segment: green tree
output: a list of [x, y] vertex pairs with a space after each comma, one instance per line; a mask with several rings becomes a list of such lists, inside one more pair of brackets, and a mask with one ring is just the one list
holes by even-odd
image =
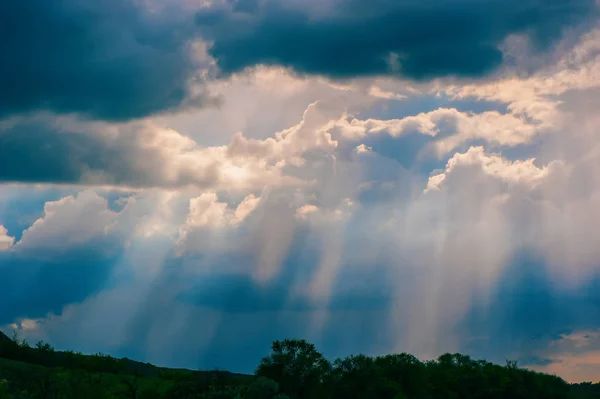
[[127, 398], [132, 399], [137, 399], [139, 394], [140, 389], [139, 384], [138, 378], [134, 376], [135, 377], [127, 377], [122, 379], [122, 382], [124, 386], [125, 387], [124, 392]]
[[325, 396], [326, 383], [331, 369], [330, 363], [316, 350], [314, 345], [302, 340], [287, 339], [282, 341], [275, 341], [272, 345], [272, 354], [262, 359], [255, 373], [259, 377], [266, 377], [278, 383], [282, 393], [286, 394], [292, 399], [302, 399], [306, 398], [317, 399]]
[[278, 393], [279, 389], [279, 384], [272, 380], [265, 377], [258, 377], [250, 384], [248, 386], [244, 393], [244, 399], [271, 399]]

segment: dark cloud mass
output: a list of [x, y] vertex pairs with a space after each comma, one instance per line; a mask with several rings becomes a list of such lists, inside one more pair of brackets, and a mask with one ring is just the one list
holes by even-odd
[[300, 73], [317, 74], [338, 78], [348, 78], [367, 75], [400, 75], [408, 78], [424, 79], [446, 76], [479, 77], [502, 64], [503, 56], [498, 47], [510, 34], [526, 34], [538, 50], [543, 50], [561, 36], [562, 29], [584, 21], [598, 10], [594, 0], [486, 0], [402, 1], [386, 0], [371, 1], [357, 0], [340, 0], [324, 15], [310, 15], [310, 6], [306, 6], [306, 11], [284, 5], [282, 1], [268, 0], [260, 5], [255, 1], [235, 1], [229, 8], [204, 10], [197, 15], [197, 22], [214, 43], [211, 53], [224, 73], [236, 72], [257, 64], [280, 65], [292, 68]]
[[130, 159], [133, 154], [127, 153], [127, 146], [111, 148], [97, 135], [81, 133], [74, 133], [62, 132], [43, 123], [31, 122], [17, 124], [8, 130], [0, 131], [0, 182], [55, 183], [76, 183], [85, 181], [87, 172], [100, 172], [110, 182], [128, 183], [133, 185], [140, 184], [143, 174], [132, 175]]
[[[0, 183], [9, 182], [107, 185], [123, 185], [132, 187], [179, 186], [198, 183], [206, 187], [216, 182], [216, 174], [210, 170], [205, 173], [197, 170], [189, 173], [179, 174], [175, 180], [169, 179], [165, 173], [171, 166], [169, 156], [162, 151], [163, 147], [147, 145], [161, 135], [154, 127], [141, 124], [122, 128], [117, 135], [109, 137], [100, 130], [89, 126], [77, 126], [65, 127], [42, 118], [42, 120], [25, 120], [5, 129], [0, 129]], [[180, 139], [179, 135], [175, 134], [169, 138]]]
[[548, 273], [546, 264], [541, 258], [530, 251], [523, 250], [516, 253], [509, 261], [501, 277], [494, 287], [491, 293], [481, 294], [480, 298], [486, 298], [474, 304], [463, 328], [472, 337], [488, 337], [482, 341], [476, 340], [466, 345], [465, 349], [474, 353], [479, 353], [499, 361], [504, 359], [497, 355], [505, 356], [511, 352], [525, 366], [543, 366], [549, 364], [549, 360], [535, 355], [536, 351], [546, 351], [551, 342], [560, 339], [561, 334], [597, 328], [600, 323], [600, 299], [598, 294], [600, 286], [600, 275], [594, 274], [586, 283], [574, 290], [559, 289], [557, 284]]
[[78, 113], [94, 118], [109, 120], [122, 120], [139, 117], [180, 106], [187, 98], [187, 83], [193, 72], [193, 65], [186, 49], [186, 42], [192, 36], [187, 29], [190, 25], [181, 22], [174, 12], [151, 14], [130, 0], [109, 0], [100, 2], [77, 0], [7, 0], [0, 3], [0, 35], [3, 39], [0, 54], [0, 118], [13, 114], [41, 109], [51, 110], [58, 113]]
[[59, 254], [39, 253], [16, 251], [0, 254], [0, 272], [2, 276], [0, 280], [0, 325], [13, 322], [18, 318], [35, 318], [44, 317], [49, 313], [60, 314], [65, 305], [79, 302], [106, 287], [107, 283], [120, 255], [118, 250], [108, 251], [107, 246], [111, 249], [118, 249], [118, 244], [105, 239], [101, 242], [97, 240]]
[[[0, 55], [0, 117], [43, 109], [59, 113], [77, 113], [94, 119], [127, 120], [204, 101], [201, 97], [191, 99], [188, 88], [197, 68], [189, 51], [190, 41], [198, 34], [213, 42], [211, 54], [218, 59], [218, 65], [226, 75], [257, 64], [281, 65], [291, 67], [300, 73], [320, 74], [338, 78], [389, 74], [421, 79], [450, 75], [479, 76], [492, 70], [503, 61], [498, 46], [510, 33], [526, 33], [541, 50], [559, 37], [563, 28], [577, 24], [592, 16], [597, 8], [594, 0], [501, 0], [390, 1], [337, 0], [327, 7], [294, 6], [278, 0], [229, 2], [227, 6], [216, 6], [199, 11], [194, 25], [192, 11], [182, 11], [173, 6], [154, 11], [134, 0], [93, 2], [81, 0], [10, 0], [0, 3], [0, 34], [3, 40]], [[314, 9], [327, 11], [311, 16]]]
[[0, 181], [9, 182], [29, 182], [46, 183], [50, 182], [69, 183], [77, 182], [81, 179], [84, 172], [94, 161], [101, 158], [102, 148], [99, 141], [87, 135], [65, 134], [58, 133], [44, 124], [34, 123], [28, 123], [17, 125], [0, 133]]

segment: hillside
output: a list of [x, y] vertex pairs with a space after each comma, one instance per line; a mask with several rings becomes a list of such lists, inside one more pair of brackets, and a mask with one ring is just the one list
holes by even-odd
[[501, 366], [482, 361], [476, 361], [459, 354], [447, 354], [431, 362], [422, 362], [408, 354], [390, 355], [373, 358], [360, 355], [329, 362], [308, 342], [297, 340], [278, 341], [273, 344], [272, 354], [261, 361], [254, 376], [218, 371], [200, 371], [164, 368], [128, 359], [118, 359], [104, 355], [84, 355], [79, 353], [55, 351], [50, 345], [41, 342], [32, 347], [26, 342], [9, 338], [0, 331], [0, 399], [76, 399], [86, 398], [177, 399], [209, 398], [214, 399], [381, 399], [445, 399], [450, 398], [463, 399], [526, 399], [583, 399], [600, 398], [600, 384], [568, 384], [558, 377], [520, 369], [513, 363]]
[[0, 332], [0, 350], [4, 347], [10, 347], [14, 345], [16, 343], [15, 342], [1, 331]]

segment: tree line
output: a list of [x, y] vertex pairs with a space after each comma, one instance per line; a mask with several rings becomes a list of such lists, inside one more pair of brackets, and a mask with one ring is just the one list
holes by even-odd
[[407, 353], [373, 357], [362, 355], [355, 355], [330, 362], [308, 341], [292, 339], [274, 342], [270, 354], [260, 361], [253, 375], [236, 374], [223, 371], [197, 371], [163, 368], [127, 359], [118, 359], [104, 354], [84, 355], [80, 353], [55, 351], [51, 345], [40, 341], [33, 346], [15, 336], [11, 339], [0, 332], [0, 399], [100, 399], [109, 398], [150, 399], [402, 399], [581, 399], [600, 398], [600, 383], [569, 384], [556, 376], [536, 372], [518, 367], [516, 362], [508, 361], [504, 366], [458, 354], [444, 354], [435, 360], [422, 361]]

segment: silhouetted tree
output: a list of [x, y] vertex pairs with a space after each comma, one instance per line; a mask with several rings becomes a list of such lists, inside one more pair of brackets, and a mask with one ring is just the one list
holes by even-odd
[[262, 359], [255, 373], [256, 375], [271, 379], [279, 384], [281, 392], [286, 394], [293, 399], [316, 398], [324, 397], [324, 392], [331, 367], [330, 363], [315, 349], [314, 345], [302, 340], [287, 339], [282, 341], [275, 341], [272, 346], [272, 354]]

